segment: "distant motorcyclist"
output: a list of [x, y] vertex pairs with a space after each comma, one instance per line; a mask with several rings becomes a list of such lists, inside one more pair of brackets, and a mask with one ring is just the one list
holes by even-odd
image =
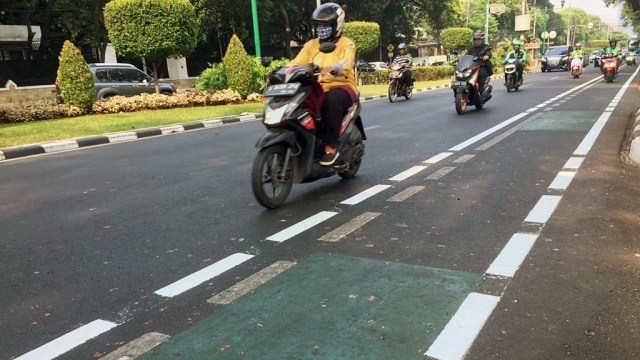
[[580, 58], [581, 60], [584, 58], [585, 54], [584, 55], [584, 50], [582, 50], [582, 45], [579, 41], [578, 43], [576, 43], [570, 57], [571, 59], [576, 58]]
[[518, 74], [519, 83], [522, 84], [523, 82], [523, 76], [524, 66], [527, 62], [527, 56], [526, 51], [521, 49], [522, 42], [519, 40], [513, 40], [512, 42], [513, 50], [509, 51], [505, 57], [503, 63], [506, 63], [508, 59], [513, 58], [519, 59], [516, 65], [516, 70]]
[[[618, 70], [621, 59], [622, 54], [621, 50], [619, 46], [617, 46], [617, 41], [614, 37], [609, 40], [609, 46], [604, 49], [604, 55], [614, 54], [616, 61], [616, 73]], [[601, 70], [604, 72], [603, 67], [601, 63]]]
[[403, 73], [402, 77], [403, 81], [407, 88], [411, 89], [413, 85], [413, 81], [412, 76], [413, 78], [411, 67], [412, 69], [412, 57], [407, 51], [405, 42], [398, 45], [398, 55], [394, 58], [393, 63], [397, 63], [403, 67]]
[[484, 92], [486, 79], [493, 74], [491, 60], [492, 55], [490, 46], [484, 43], [484, 39], [485, 35], [483, 31], [477, 30], [473, 35], [473, 46], [467, 50], [467, 55], [471, 55], [480, 58], [481, 62], [478, 79], [479, 83], [479, 90], [484, 98]]

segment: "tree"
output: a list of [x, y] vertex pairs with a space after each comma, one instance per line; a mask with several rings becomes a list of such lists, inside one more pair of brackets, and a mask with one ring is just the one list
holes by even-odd
[[126, 57], [142, 57], [152, 62], [156, 90], [158, 94], [157, 72], [159, 63], [172, 56], [186, 56], [191, 53], [197, 44], [197, 22], [194, 8], [188, 0], [114, 0], [106, 4], [104, 11], [104, 19], [107, 30], [116, 52]]
[[246, 52], [241, 42], [237, 36], [233, 34], [223, 60], [227, 81], [229, 88], [236, 91], [244, 98], [251, 93], [251, 83], [253, 82], [252, 65], [252, 60]]
[[77, 44], [87, 44], [95, 48], [99, 49], [99, 58], [100, 62], [104, 62], [106, 49], [108, 41], [108, 34], [104, 22], [103, 9], [109, 0], [95, 0], [91, 1], [81, 0], [55, 0], [55, 7], [57, 11], [59, 25], [70, 35], [70, 39]]
[[447, 49], [454, 50], [465, 50], [472, 42], [473, 30], [468, 28], [449, 28], [441, 31], [441, 42], [443, 46]]
[[343, 31], [344, 35], [354, 41], [356, 48], [356, 52], [358, 55], [363, 54], [369, 54], [375, 51], [378, 47], [380, 39], [380, 29], [378, 23], [364, 22], [347, 22]]
[[77, 107], [84, 113], [90, 112], [95, 95], [95, 88], [92, 74], [88, 65], [77, 47], [67, 40], [65, 41], [59, 57], [59, 67], [57, 73], [58, 86], [67, 107], [69, 108], [73, 106]]

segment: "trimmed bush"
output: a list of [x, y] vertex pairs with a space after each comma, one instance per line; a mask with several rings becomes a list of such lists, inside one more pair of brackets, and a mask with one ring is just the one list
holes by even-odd
[[231, 39], [224, 57], [223, 62], [226, 72], [227, 81], [229, 88], [236, 91], [244, 98], [251, 93], [253, 76], [252, 71], [252, 60], [246, 52], [243, 45], [238, 37], [234, 34]]
[[82, 112], [86, 113], [90, 111], [95, 95], [95, 90], [93, 77], [89, 68], [79, 49], [68, 40], [65, 41], [59, 57], [59, 67], [57, 73], [57, 82], [63, 99], [67, 107], [77, 107]]
[[195, 89], [199, 91], [204, 91], [213, 92], [227, 88], [227, 81], [225, 68], [223, 63], [215, 63], [210, 65], [210, 67], [204, 70], [200, 75], [195, 85]]

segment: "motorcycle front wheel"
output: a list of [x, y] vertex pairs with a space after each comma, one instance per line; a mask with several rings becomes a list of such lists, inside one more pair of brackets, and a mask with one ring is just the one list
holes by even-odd
[[397, 97], [398, 83], [398, 79], [391, 84], [389, 86], [388, 93], [388, 97], [390, 102], [393, 103], [396, 101]]
[[467, 93], [463, 92], [459, 92], [461, 93], [456, 93], [455, 98], [455, 104], [456, 112], [460, 115], [464, 114], [466, 110], [467, 104]]
[[[291, 190], [293, 182], [293, 169], [291, 161], [286, 161], [286, 152], [287, 148], [283, 145], [275, 145], [260, 150], [254, 161], [252, 172], [252, 190], [257, 201], [263, 206], [270, 209], [276, 208], [284, 204]], [[288, 164], [284, 170], [285, 162]]]
[[412, 89], [406, 89], [405, 91], [405, 95], [404, 95], [406, 100], [410, 100], [411, 99], [413, 94]]

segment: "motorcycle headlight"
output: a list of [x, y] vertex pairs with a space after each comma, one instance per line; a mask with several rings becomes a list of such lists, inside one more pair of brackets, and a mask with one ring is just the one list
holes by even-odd
[[470, 77], [471, 75], [472, 70], [470, 69], [463, 71], [456, 71], [456, 78], [460, 79], [464, 79]]
[[286, 107], [286, 109], [283, 116], [287, 117], [300, 105], [306, 96], [306, 92], [301, 92], [294, 96], [289, 102]]

